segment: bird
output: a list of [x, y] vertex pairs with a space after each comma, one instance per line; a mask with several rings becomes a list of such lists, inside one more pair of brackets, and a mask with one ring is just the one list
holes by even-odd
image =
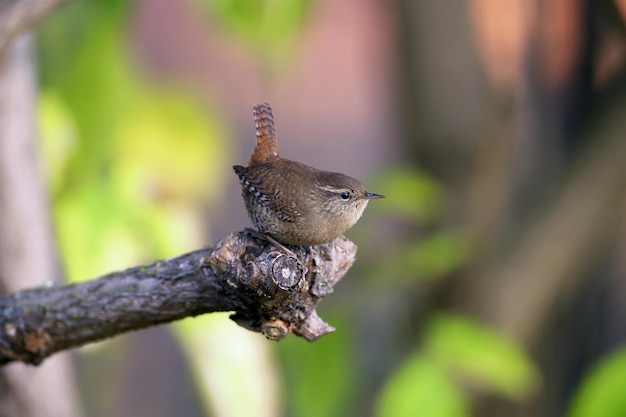
[[302, 163], [283, 158], [279, 155], [278, 144], [272, 109], [268, 102], [253, 105], [256, 135], [256, 145], [246, 166], [234, 165], [233, 168], [241, 183], [242, 195], [248, 214], [255, 227], [273, 243], [291, 253], [284, 245], [301, 246], [307, 247], [331, 242], [349, 229], [359, 220], [370, 200], [384, 198], [384, 195], [368, 192], [360, 181], [345, 174], [320, 170]]

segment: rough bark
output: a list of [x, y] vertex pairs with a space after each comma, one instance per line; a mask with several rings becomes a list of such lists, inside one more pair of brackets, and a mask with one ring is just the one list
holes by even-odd
[[297, 259], [274, 247], [252, 230], [247, 229], [242, 232], [230, 234], [213, 248], [202, 249], [169, 259], [111, 274], [83, 283], [64, 286], [51, 285], [22, 291], [0, 300], [0, 362], [22, 361], [31, 364], [38, 364], [55, 352], [111, 337], [118, 334], [205, 313], [233, 310], [232, 319], [245, 328], [263, 333], [270, 340], [280, 340], [292, 332], [310, 341], [335, 330], [319, 318], [315, 309], [321, 299], [332, 292], [332, 288], [350, 268], [355, 259], [356, 246], [343, 236], [326, 245], [296, 249]]

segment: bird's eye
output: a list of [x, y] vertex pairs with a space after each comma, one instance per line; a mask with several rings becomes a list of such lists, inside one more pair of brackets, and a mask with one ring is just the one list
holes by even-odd
[[346, 191], [340, 193], [340, 196], [342, 200], [348, 200], [350, 197], [350, 193]]

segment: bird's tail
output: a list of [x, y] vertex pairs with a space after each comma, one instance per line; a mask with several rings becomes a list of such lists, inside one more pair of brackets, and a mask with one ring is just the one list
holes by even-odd
[[259, 164], [275, 159], [279, 157], [278, 144], [271, 106], [266, 102], [253, 106], [253, 113], [255, 121], [256, 135], [257, 142], [254, 150], [248, 162], [248, 166]]

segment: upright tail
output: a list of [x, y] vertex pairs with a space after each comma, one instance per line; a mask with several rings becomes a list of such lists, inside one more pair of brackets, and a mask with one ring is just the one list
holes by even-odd
[[248, 162], [248, 166], [257, 165], [275, 159], [279, 157], [278, 144], [271, 106], [266, 102], [253, 106], [253, 113], [255, 121], [256, 135], [257, 142], [253, 152]]

